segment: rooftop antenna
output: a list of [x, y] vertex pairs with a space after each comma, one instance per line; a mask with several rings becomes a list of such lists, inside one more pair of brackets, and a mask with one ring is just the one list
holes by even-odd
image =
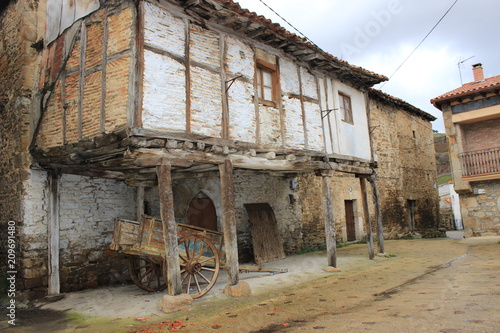
[[471, 58], [475, 57], [474, 55], [466, 59], [462, 60], [461, 61], [459, 57], [459, 60], [457, 64], [459, 71], [461, 85], [463, 85], [462, 77], [461, 72], [461, 64], [468, 60], [473, 59]]

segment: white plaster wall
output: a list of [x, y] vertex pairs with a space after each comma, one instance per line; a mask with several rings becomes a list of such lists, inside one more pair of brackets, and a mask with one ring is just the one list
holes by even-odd
[[47, 173], [42, 170], [30, 170], [28, 179], [24, 183], [22, 206], [23, 226], [19, 229], [20, 233], [26, 241], [23, 242], [22, 246], [26, 251], [35, 250], [47, 250], [47, 222], [49, 206], [48, 191], [48, 182]]
[[296, 98], [289, 98], [285, 97], [283, 101], [285, 120], [285, 142], [287, 147], [300, 148], [305, 148], [305, 143], [303, 122], [302, 115], [302, 109], [300, 100]]
[[[111, 242], [114, 225], [114, 218], [119, 217], [129, 219], [135, 219], [135, 189], [120, 181], [108, 179], [95, 178], [65, 174], [60, 177], [60, 241], [61, 255], [71, 258], [78, 255], [83, 250], [87, 250], [107, 248]], [[88, 258], [93, 261], [98, 258]]]
[[304, 101], [304, 110], [306, 122], [307, 135], [308, 141], [308, 149], [319, 150], [324, 150], [323, 132], [321, 119], [321, 115], [320, 108], [318, 104]]
[[195, 133], [209, 136], [218, 137], [222, 137], [222, 107], [221, 84], [221, 79], [219, 75], [198, 67], [191, 67], [191, 130]]
[[[335, 104], [338, 110], [335, 110], [337, 122], [337, 129], [338, 151], [334, 151], [335, 153], [367, 159], [371, 159], [370, 142], [368, 127], [368, 120], [366, 112], [365, 97], [362, 92], [338, 81], [334, 83], [334, 91], [333, 96], [336, 100]], [[342, 121], [342, 110], [340, 110], [339, 91], [351, 97], [352, 117], [353, 115], [354, 124], [352, 124]]]
[[300, 67], [301, 80], [302, 84], [302, 94], [307, 97], [315, 99], [319, 98], [318, 97], [318, 92], [317, 87], [316, 80], [315, 76], [309, 73], [304, 67]]
[[296, 95], [300, 94], [300, 88], [297, 67], [293, 62], [285, 58], [281, 58], [279, 63], [280, 65], [280, 83], [283, 94], [291, 93]]
[[229, 123], [229, 136], [231, 139], [249, 142], [256, 142], [256, 115], [255, 106], [253, 102], [254, 89], [253, 84], [236, 80], [228, 91]]
[[183, 20], [172, 16], [169, 12], [148, 2], [144, 2], [144, 31], [145, 44], [167, 51], [175, 55], [184, 56], [185, 48], [185, 25]]
[[207, 30], [195, 24], [190, 24], [190, 60], [204, 64], [210, 65], [217, 68], [220, 67], [220, 54], [219, 35], [213, 31]]
[[243, 75], [245, 79], [249, 80], [253, 83], [254, 75], [254, 53], [251, 47], [247, 44], [231, 36], [226, 36], [226, 53], [227, 71], [228, 79], [239, 75]]
[[330, 107], [327, 101], [327, 97], [325, 93], [327, 84], [326, 78], [318, 78], [318, 82], [320, 93], [319, 97], [320, 101], [320, 108], [325, 111], [325, 114], [321, 113], [322, 121], [321, 119], [322, 125], [325, 145], [325, 149], [328, 154], [333, 152], [331, 127], [331, 122], [330, 115], [326, 113], [326, 112], [333, 107]]
[[259, 107], [259, 121], [260, 137], [261, 143], [271, 146], [282, 146], [281, 127], [280, 112], [278, 108], [267, 106], [260, 104]]
[[169, 57], [145, 50], [144, 55], [144, 85], [142, 121], [144, 128], [159, 130], [182, 131], [186, 131], [186, 113], [185, 66]]

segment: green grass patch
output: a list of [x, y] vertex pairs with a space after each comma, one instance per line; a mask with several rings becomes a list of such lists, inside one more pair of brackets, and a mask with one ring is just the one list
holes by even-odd
[[445, 174], [447, 175], [442, 175], [437, 177], [437, 179], [438, 185], [445, 184], [451, 181], [452, 181], [452, 175], [450, 174]]

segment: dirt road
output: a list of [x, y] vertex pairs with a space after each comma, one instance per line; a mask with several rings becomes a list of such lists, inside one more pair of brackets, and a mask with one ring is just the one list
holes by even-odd
[[[170, 332], [176, 319], [178, 332], [357, 332], [365, 331], [382, 332], [500, 332], [500, 236], [462, 240], [443, 239], [386, 241], [386, 252], [395, 256], [366, 259], [366, 245], [354, 245], [338, 250], [340, 273], [326, 273], [321, 268], [325, 254], [319, 253], [295, 256], [282, 264], [292, 268], [290, 273], [268, 276], [242, 276], [252, 287], [254, 295], [242, 298], [230, 298], [220, 293], [220, 286], [209, 296], [195, 301], [191, 310], [167, 315], [155, 312], [143, 304], [154, 304], [159, 295], [152, 294], [140, 296], [123, 287], [124, 298], [118, 295], [119, 288], [108, 291], [111, 296], [98, 299], [91, 292], [75, 295], [72, 306], [68, 299], [52, 305], [52, 309], [65, 309], [65, 313], [55, 312], [45, 320], [23, 320], [21, 327], [11, 328], [0, 322], [0, 329], [24, 332]], [[91, 315], [83, 309], [93, 309], [91, 297], [101, 313]]]

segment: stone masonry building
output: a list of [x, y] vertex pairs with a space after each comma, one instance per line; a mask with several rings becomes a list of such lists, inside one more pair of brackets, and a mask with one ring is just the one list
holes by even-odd
[[[333, 56], [266, 19], [244, 9], [230, 0], [169, 0], [153, 1], [112, 0], [106, 1], [12, 0], [0, 11], [0, 66], [3, 76], [0, 82], [1, 180], [0, 195], [2, 254], [7, 252], [8, 225], [15, 223], [17, 286], [29, 298], [128, 281], [127, 256], [110, 250], [116, 217], [140, 221], [144, 214], [159, 217], [168, 228], [184, 223], [223, 232], [229, 285], [237, 283], [239, 262], [256, 261], [265, 250], [278, 257], [302, 251], [327, 249], [325, 264], [336, 266], [335, 249], [337, 242], [372, 240], [375, 234], [382, 245], [383, 235], [394, 238], [438, 227], [438, 206], [430, 115], [402, 101], [370, 88], [387, 78], [352, 65]], [[165, 258], [166, 273], [174, 271], [178, 258]], [[166, 253], [172, 253], [177, 240], [175, 232], [165, 246]], [[273, 232], [272, 240], [256, 232], [258, 226]], [[178, 293], [174, 281], [168, 293]], [[261, 213], [266, 219], [250, 219]]]
[[464, 84], [460, 87], [437, 97], [431, 100], [432, 104], [443, 112], [448, 143], [455, 191], [459, 193], [462, 219], [466, 236], [500, 235], [500, 88], [500, 75], [485, 78], [481, 63], [473, 66], [474, 81]]

